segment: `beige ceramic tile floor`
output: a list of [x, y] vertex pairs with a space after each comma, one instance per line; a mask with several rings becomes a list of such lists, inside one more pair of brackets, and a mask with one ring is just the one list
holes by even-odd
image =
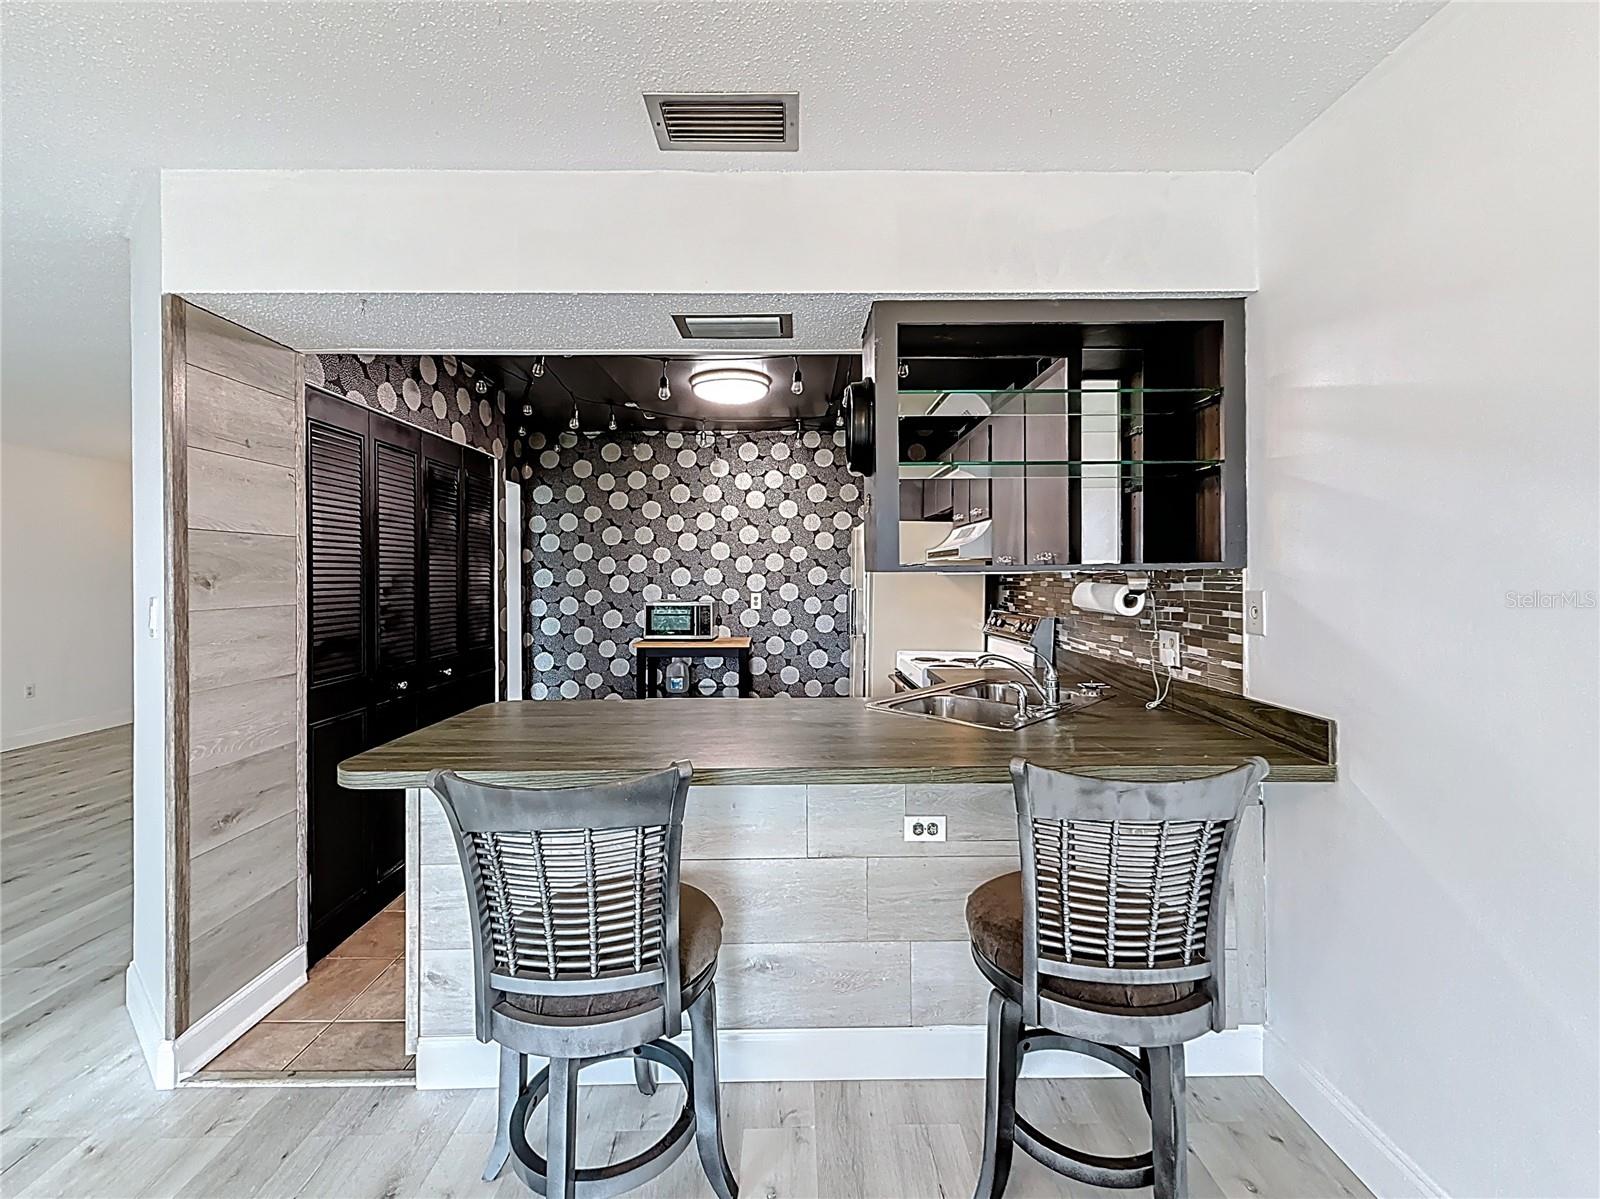
[[411, 1070], [414, 1063], [404, 1044], [404, 899], [403, 895], [309, 970], [307, 983], [208, 1064], [202, 1074], [297, 1074], [331, 1072], [382, 1072]]

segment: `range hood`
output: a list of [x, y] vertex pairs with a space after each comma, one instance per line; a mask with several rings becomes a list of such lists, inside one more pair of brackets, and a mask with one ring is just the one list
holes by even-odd
[[928, 562], [940, 562], [989, 563], [992, 555], [992, 524], [989, 518], [954, 527], [943, 541], [927, 550], [926, 557]]

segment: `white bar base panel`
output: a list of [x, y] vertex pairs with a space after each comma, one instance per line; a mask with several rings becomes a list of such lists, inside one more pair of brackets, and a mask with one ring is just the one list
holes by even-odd
[[[723, 1082], [898, 1080], [983, 1078], [985, 1058], [984, 1026], [941, 1026], [912, 1028], [869, 1028], [723, 1031], [719, 1040], [720, 1075]], [[416, 1084], [420, 1090], [493, 1087], [497, 1081], [497, 1048], [468, 1036], [423, 1036], [417, 1041]], [[1207, 1035], [1188, 1045], [1187, 1070], [1190, 1076], [1261, 1075], [1263, 1071], [1263, 1032], [1259, 1024]], [[1050, 1077], [1123, 1077], [1119, 1073], [1093, 1059], [1072, 1053], [1030, 1053], [1024, 1075]], [[611, 1061], [583, 1072], [585, 1083], [633, 1083], [632, 1067], [625, 1061]]]
[[1447, 1192], [1436, 1182], [1324, 1075], [1288, 1047], [1278, 1035], [1267, 1035], [1262, 1055], [1265, 1077], [1271, 1085], [1376, 1196], [1423, 1196], [1429, 1199], [1445, 1199]]
[[211, 1060], [307, 981], [307, 950], [301, 945], [268, 968], [173, 1041], [160, 1038], [161, 1024], [151, 998], [133, 963], [127, 969], [125, 994], [128, 1013], [156, 1089], [172, 1089]]

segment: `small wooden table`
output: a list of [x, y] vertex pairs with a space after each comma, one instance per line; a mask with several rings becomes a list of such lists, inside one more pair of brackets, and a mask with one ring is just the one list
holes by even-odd
[[704, 659], [734, 657], [738, 664], [738, 695], [746, 698], [753, 697], [753, 683], [751, 667], [752, 638], [746, 635], [703, 639], [669, 638], [638, 639], [634, 641], [636, 697], [640, 699], [666, 696], [666, 692], [655, 679], [660, 663], [676, 658]]

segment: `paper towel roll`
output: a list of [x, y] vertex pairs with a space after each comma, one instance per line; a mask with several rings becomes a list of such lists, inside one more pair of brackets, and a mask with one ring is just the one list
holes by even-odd
[[1074, 606], [1085, 611], [1132, 617], [1139, 615], [1145, 606], [1147, 592], [1122, 584], [1103, 582], [1085, 581], [1076, 585], [1072, 593], [1071, 599]]

